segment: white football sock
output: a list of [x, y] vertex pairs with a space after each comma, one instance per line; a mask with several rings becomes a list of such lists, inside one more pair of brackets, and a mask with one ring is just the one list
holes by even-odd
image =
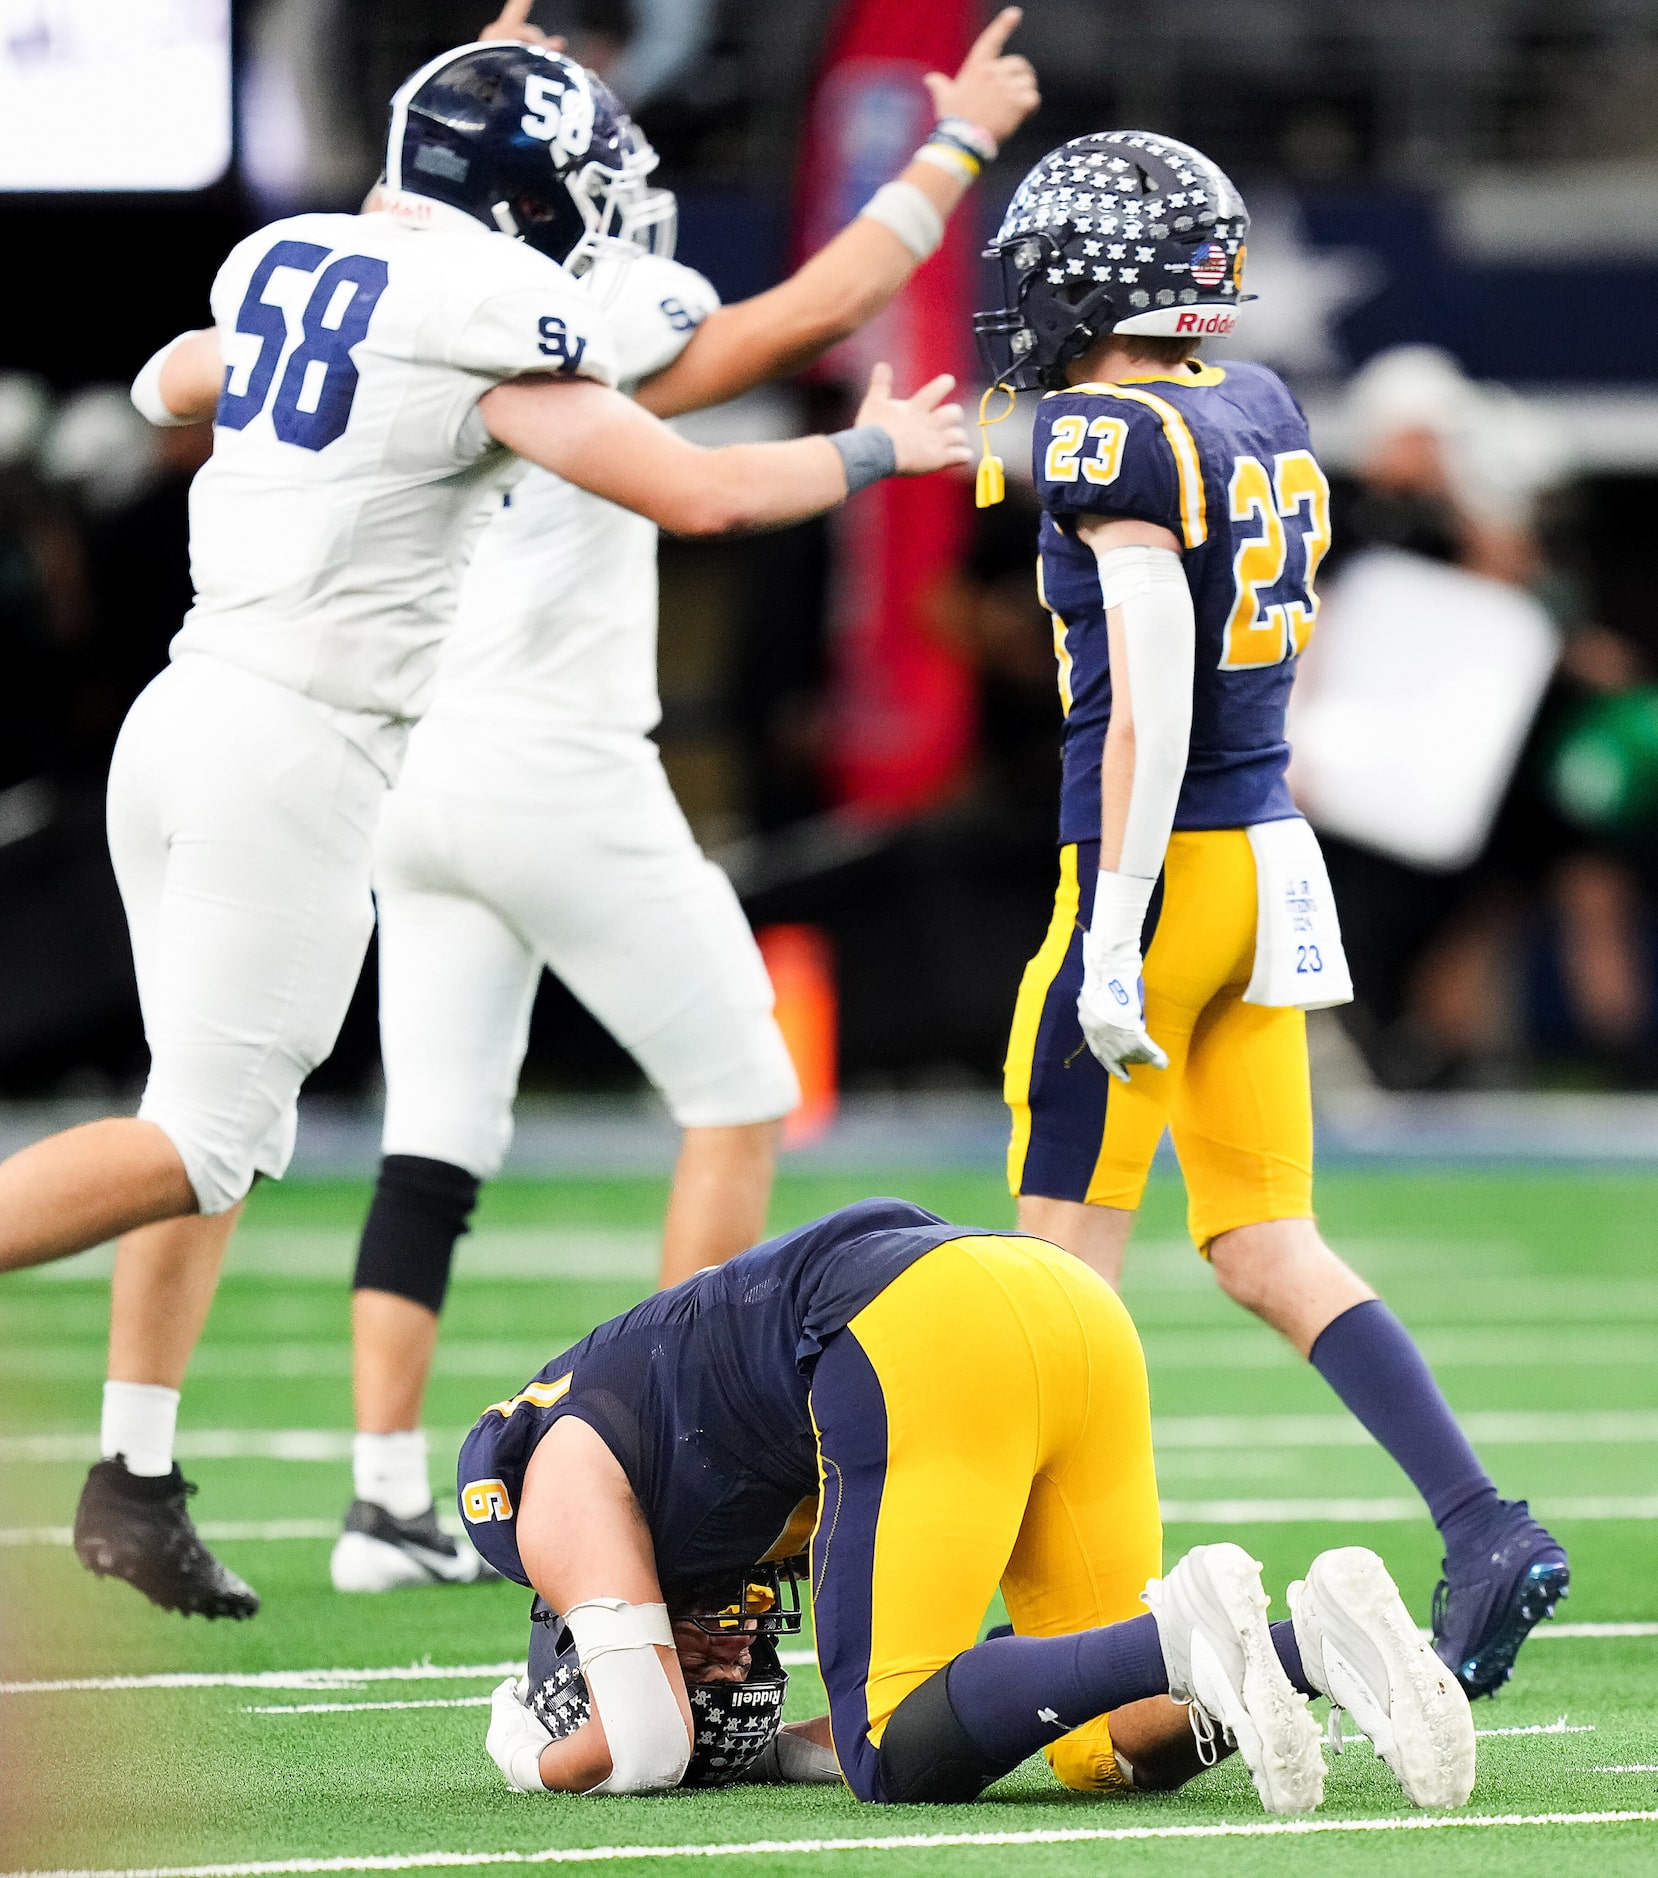
[[429, 1482], [427, 1441], [423, 1429], [380, 1434], [357, 1432], [353, 1445], [354, 1490], [356, 1497], [376, 1504], [399, 1520], [415, 1519], [434, 1504]]
[[180, 1392], [170, 1387], [110, 1380], [104, 1383], [99, 1448], [104, 1459], [124, 1456], [127, 1471], [135, 1476], [158, 1477], [171, 1472]]

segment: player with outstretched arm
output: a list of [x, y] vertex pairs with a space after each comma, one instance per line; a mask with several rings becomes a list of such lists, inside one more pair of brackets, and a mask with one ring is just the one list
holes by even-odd
[[[420, 712], [486, 496], [528, 460], [675, 532], [696, 535], [782, 525], [826, 510], [872, 479], [960, 464], [968, 453], [946, 379], [901, 402], [878, 371], [856, 426], [835, 436], [701, 451], [614, 389], [614, 343], [604, 311], [563, 265], [608, 231], [611, 188], [626, 179], [628, 148], [616, 102], [574, 62], [539, 48], [482, 44], [431, 62], [393, 100], [385, 185], [362, 215], [297, 215], [238, 243], [213, 284], [214, 331], [177, 341], [147, 367], [134, 394], [154, 417], [215, 418], [214, 453], [191, 489], [192, 570], [197, 596], [164, 670], [132, 707], [114, 754], [109, 789], [110, 846], [129, 921], [152, 1065], [138, 1117], [108, 1119], [50, 1137], [0, 1163], [0, 1270], [40, 1264], [151, 1222], [213, 1214], [226, 1228], [115, 1284], [103, 1449], [76, 1512], [76, 1548], [91, 1570], [126, 1577], [160, 1605], [210, 1616], [250, 1617], [258, 1598], [203, 1547], [186, 1512], [186, 1487], [170, 1457], [178, 1384], [210, 1303], [228, 1227], [257, 1175], [280, 1176], [292, 1151], [299, 1084], [333, 1046], [373, 923], [369, 885], [376, 820]], [[129, 1362], [148, 1374], [123, 1388]]]
[[[1415, 1805], [1461, 1805], [1474, 1784], [1474, 1736], [1466, 1695], [1417, 1634], [1379, 1558], [1359, 1547], [1325, 1552], [1290, 1592], [1291, 1620], [1268, 1625], [1259, 1565], [1231, 1543], [1197, 1547], [1160, 1580], [1161, 1539], [1144, 1356], [1116, 1293], [1078, 1260], [1037, 1239], [954, 1226], [904, 1201], [880, 1198], [851, 1206], [743, 1253], [601, 1326], [480, 1417], [458, 1458], [458, 1502], [474, 1543], [502, 1574], [534, 1589], [530, 1678], [496, 1689], [487, 1746], [511, 1785], [525, 1791], [642, 1792], [755, 1777], [845, 1780], [861, 1801], [966, 1801], [1040, 1749], [1063, 1784], [1081, 1792], [1175, 1787], [1236, 1745], [1268, 1811], [1306, 1813], [1322, 1801], [1325, 1770], [1307, 1696], [1325, 1693], [1366, 1732]], [[830, 1715], [778, 1735], [785, 1680], [773, 1639], [798, 1623], [789, 1564], [808, 1536], [816, 1648]], [[1015, 1634], [976, 1641], [999, 1584]]]
[[[330, 1563], [335, 1587], [357, 1593], [476, 1578], [480, 1560], [438, 1525], [420, 1416], [452, 1263], [481, 1188], [502, 1166], [535, 992], [545, 964], [632, 1053], [685, 1133], [663, 1223], [661, 1283], [669, 1285], [752, 1244], [764, 1234], [779, 1122], [799, 1098], [761, 956], [726, 875], [703, 855], [668, 783], [656, 745], [656, 533], [649, 520], [534, 468], [496, 506], [465, 574], [432, 696], [380, 825], [375, 876], [385, 1114], [383, 1153], [354, 1278], [355, 1411], [354, 1498]], [[884, 309], [938, 242], [978, 167], [1038, 102], [1033, 71], [1003, 48], [1020, 15], [1011, 7], [992, 20], [953, 78], [931, 75], [938, 125], [911, 163], [788, 280], [755, 298], [722, 308], [709, 281], [671, 257], [674, 198], [643, 183], [655, 156], [638, 141], [639, 190], [626, 201], [620, 232], [581, 278], [609, 314], [621, 386], [660, 417], [716, 404], [804, 364]], [[521, 0], [489, 32], [525, 32]]]
[[1298, 405], [1273, 373], [1249, 362], [1203, 363], [1194, 356], [1204, 334], [1229, 334], [1242, 301], [1248, 213], [1232, 182], [1200, 152], [1155, 133], [1119, 131], [1080, 138], [1048, 154], [1021, 184], [995, 240], [1005, 305], [977, 320], [993, 382], [1040, 391], [1033, 464], [1041, 507], [1039, 589], [1051, 612], [1065, 718], [1058, 894], [1048, 935], [1023, 976], [1008, 1049], [1009, 1172], [1021, 1226], [1067, 1248], [1115, 1285], [1158, 1141], [1170, 1128], [1188, 1188], [1190, 1233], [1226, 1291], [1288, 1338], [1420, 1489], [1445, 1543], [1445, 1575], [1434, 1605], [1435, 1646], [1471, 1695], [1490, 1694], [1508, 1677], [1518, 1646], [1568, 1588], [1566, 1554], [1522, 1503], [1500, 1500], [1407, 1330], [1319, 1235], [1312, 1204], [1312, 1124], [1304, 1011], [1343, 1002], [1352, 994], [1318, 842], [1288, 794], [1284, 715], [1298, 656], [1315, 627], [1315, 574], [1330, 539], [1328, 490]]

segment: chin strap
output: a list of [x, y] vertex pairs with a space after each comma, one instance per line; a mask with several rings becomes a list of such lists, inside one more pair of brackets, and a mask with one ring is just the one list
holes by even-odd
[[[991, 425], [1002, 422], [1013, 413], [1017, 403], [1017, 392], [1005, 383], [998, 383], [987, 387], [981, 398], [978, 425], [981, 435], [982, 456], [977, 468], [975, 494], [976, 506], [981, 509], [1001, 503], [1005, 497], [1005, 470], [1003, 460], [991, 452], [988, 431]], [[999, 391], [1005, 393], [1008, 401], [1006, 407], [994, 418], [986, 416], [989, 400]]]

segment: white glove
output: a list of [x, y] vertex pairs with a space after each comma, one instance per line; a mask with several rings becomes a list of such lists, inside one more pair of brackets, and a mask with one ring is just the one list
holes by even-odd
[[758, 1784], [842, 1784], [843, 1776], [834, 1751], [784, 1727], [779, 1731], [744, 1776], [745, 1781]]
[[1145, 1063], [1162, 1070], [1168, 1067], [1168, 1056], [1145, 1031], [1140, 936], [1155, 881], [1103, 871], [1098, 876], [1092, 920], [1083, 941], [1084, 978], [1077, 1005], [1080, 1026], [1091, 1053], [1119, 1082], [1129, 1082], [1129, 1064]]
[[519, 1792], [546, 1791], [539, 1769], [540, 1753], [553, 1739], [549, 1731], [526, 1705], [527, 1678], [520, 1683], [509, 1677], [498, 1685], [491, 1696], [491, 1718], [486, 1738], [486, 1748], [512, 1789]]

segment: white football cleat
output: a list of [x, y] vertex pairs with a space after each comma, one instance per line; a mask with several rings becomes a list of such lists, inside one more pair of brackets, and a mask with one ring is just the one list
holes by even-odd
[[472, 1584], [498, 1575], [466, 1540], [455, 1540], [438, 1525], [435, 1506], [414, 1520], [399, 1520], [374, 1502], [358, 1499], [352, 1503], [330, 1559], [330, 1575], [335, 1590], [345, 1593], [373, 1593], [436, 1583]]
[[1260, 1581], [1260, 1565], [1235, 1543], [1193, 1547], [1165, 1578], [1148, 1583], [1143, 1600], [1156, 1617], [1173, 1701], [1191, 1704], [1194, 1737], [1212, 1761], [1213, 1730], [1218, 1725], [1243, 1757], [1267, 1812], [1295, 1814], [1313, 1811], [1322, 1801], [1324, 1774], [1319, 1728], [1282, 1668], [1266, 1621], [1268, 1599]]
[[1381, 1558], [1363, 1547], [1346, 1547], [1324, 1552], [1312, 1562], [1305, 1579], [1289, 1586], [1288, 1599], [1307, 1680], [1356, 1723], [1397, 1778], [1408, 1800], [1420, 1807], [1456, 1807], [1467, 1802], [1475, 1781], [1475, 1737], [1468, 1699], [1452, 1671], [1442, 1663], [1416, 1629]]

